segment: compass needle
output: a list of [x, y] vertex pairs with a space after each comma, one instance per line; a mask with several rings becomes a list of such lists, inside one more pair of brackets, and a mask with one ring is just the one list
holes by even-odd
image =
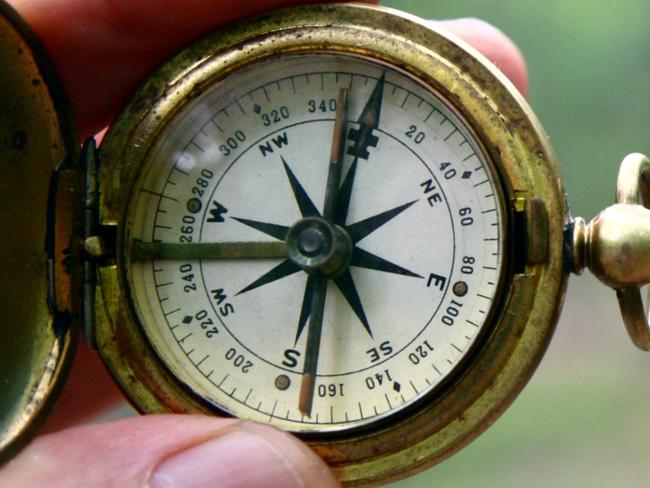
[[348, 154], [355, 157], [347, 173], [342, 187], [336, 212], [335, 221], [340, 225], [344, 225], [347, 220], [354, 181], [356, 175], [358, 162], [359, 158], [368, 159], [369, 154], [368, 147], [377, 145], [379, 139], [372, 133], [379, 125], [385, 80], [385, 73], [383, 71], [376, 84], [357, 121], [359, 125], [359, 129], [350, 129], [348, 137], [355, 142], [348, 147]]
[[297, 330], [294, 342], [294, 346], [297, 344], [307, 323], [310, 313], [312, 298], [314, 291], [314, 284], [315, 278], [310, 275], [307, 279], [299, 317]]
[[[311, 299], [310, 316], [303, 374], [299, 399], [299, 410], [307, 416], [311, 416], [317, 372], [323, 321], [323, 317], [327, 290], [327, 279], [323, 276], [310, 276], [308, 283], [311, 287]], [[323, 216], [331, 225], [337, 206], [337, 199], [339, 192], [343, 154], [343, 134], [345, 130], [345, 121], [347, 114], [347, 90], [341, 89], [338, 94], [337, 105], [328, 168]]]
[[134, 239], [132, 245], [132, 256], [133, 261], [154, 260], [200, 260], [223, 259], [254, 259], [287, 258], [287, 250], [285, 242], [213, 242], [191, 243], [145, 242], [138, 239]]

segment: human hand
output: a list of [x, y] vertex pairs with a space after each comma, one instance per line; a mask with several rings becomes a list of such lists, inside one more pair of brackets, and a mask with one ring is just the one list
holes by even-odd
[[[306, 446], [292, 437], [269, 428], [233, 420], [188, 416], [149, 416], [92, 426], [79, 427], [40, 437], [0, 471], [0, 485], [15, 486], [66, 485], [169, 486], [335, 486], [335, 481], [326, 467]], [[302, 2], [294, 0], [260, 0], [245, 2], [230, 0], [66, 0], [12, 0], [13, 5], [45, 43], [61, 75], [73, 105], [78, 129], [83, 136], [95, 133], [108, 123], [132, 92], [155, 67], [192, 40], [213, 29], [242, 17], [272, 8]], [[121, 396], [94, 353], [80, 346], [70, 379], [46, 427], [50, 433], [70, 426], [112, 404]], [[478, 20], [464, 19], [436, 23], [471, 43], [497, 64], [524, 94], [527, 89], [525, 66], [517, 48], [498, 30]]]

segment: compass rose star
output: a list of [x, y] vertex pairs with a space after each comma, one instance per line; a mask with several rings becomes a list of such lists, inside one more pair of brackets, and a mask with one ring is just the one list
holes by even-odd
[[[411, 277], [422, 278], [422, 276], [365, 250], [358, 246], [357, 243], [418, 202], [414, 200], [346, 226], [339, 224], [349, 235], [353, 244], [349, 265], [357, 267]], [[368, 334], [372, 337], [372, 331], [350, 269], [347, 267], [331, 279], [350, 306]], [[281, 156], [281, 161], [289, 182], [295, 200], [303, 217], [321, 217], [321, 214], [299, 180], [295, 175], [285, 158]], [[303, 270], [288, 257], [238, 292], [237, 296], [294, 274]], [[285, 240], [290, 230], [288, 226], [237, 217], [232, 217], [234, 220], [276, 239]], [[309, 274], [306, 283], [295, 338], [295, 344], [299, 340], [310, 316], [310, 306], [313, 298], [315, 277]], [[339, 191], [345, 208], [344, 213], [347, 219], [347, 209], [355, 165], [356, 157]], [[339, 205], [337, 217], [341, 217], [341, 205]]]

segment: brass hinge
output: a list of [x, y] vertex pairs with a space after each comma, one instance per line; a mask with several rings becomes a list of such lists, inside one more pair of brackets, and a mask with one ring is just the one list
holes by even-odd
[[515, 274], [525, 273], [526, 266], [544, 263], [548, 259], [549, 239], [549, 227], [548, 214], [544, 203], [542, 199], [519, 196], [515, 198], [513, 221], [513, 247], [514, 251], [513, 266]]

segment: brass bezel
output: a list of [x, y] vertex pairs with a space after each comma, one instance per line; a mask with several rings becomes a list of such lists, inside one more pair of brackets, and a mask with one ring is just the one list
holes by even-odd
[[[302, 7], [271, 13], [214, 33], [183, 51], [148, 80], [112, 126], [103, 145], [103, 165], [100, 177], [100, 224], [118, 226], [117, 265], [99, 269], [97, 297], [97, 344], [103, 359], [132, 402], [143, 412], [211, 412], [169, 374], [146, 340], [130, 304], [126, 277], [124, 240], [130, 191], [142, 161], [166, 124], [183, 104], [182, 100], [195, 97], [206, 84], [252, 62], [270, 56], [309, 51], [343, 52], [374, 58], [410, 73], [442, 95], [462, 116], [476, 134], [496, 166], [502, 182], [503, 199], [509, 212], [525, 210], [527, 201], [541, 201], [549, 218], [547, 227], [541, 225], [535, 237], [549, 246], [540, 254], [547, 259], [530, 259], [523, 270], [503, 286], [503, 305], [489, 336], [464, 373], [440, 395], [411, 415], [373, 430], [343, 436], [307, 441], [328, 462], [343, 482], [357, 485], [398, 479], [450, 456], [488, 427], [507, 407], [532, 375], [551, 337], [566, 286], [566, 275], [563, 264], [563, 228], [567, 218], [566, 204], [555, 159], [540, 126], [527, 104], [506, 78], [471, 47], [413, 17], [384, 8], [343, 4]], [[529, 227], [536, 225], [531, 216]]]

